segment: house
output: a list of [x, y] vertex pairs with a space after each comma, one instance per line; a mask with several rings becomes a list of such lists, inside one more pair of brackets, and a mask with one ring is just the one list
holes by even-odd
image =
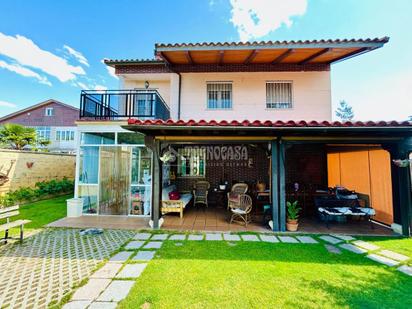
[[[252, 215], [257, 218], [250, 228], [264, 229], [265, 215], [269, 214], [273, 231], [286, 231], [286, 201], [298, 200], [302, 208], [301, 219], [301, 231], [318, 232], [323, 223], [315, 220], [320, 211], [317, 198], [333, 195], [330, 188], [343, 186], [356, 192], [363, 207], [374, 209], [373, 215], [375, 229], [394, 230], [409, 236], [411, 225], [411, 191], [408, 167], [400, 168], [390, 162], [395, 159], [405, 159], [412, 150], [412, 125], [408, 122], [332, 122], [331, 86], [330, 73], [332, 64], [379, 49], [388, 42], [389, 37], [375, 39], [255, 42], [239, 43], [155, 44], [155, 59], [104, 60], [106, 64], [114, 68], [120, 82], [120, 90], [104, 91], [82, 91], [81, 95], [76, 185], [76, 197], [80, 198], [84, 215], [117, 215], [150, 218], [154, 227], [189, 229], [238, 229], [237, 225], [227, 225], [226, 193], [236, 183], [248, 183], [248, 194], [253, 197]], [[199, 180], [210, 182], [207, 213], [200, 215], [196, 211], [207, 211], [201, 206], [192, 207], [192, 190]], [[344, 232], [356, 233], [363, 222], [355, 215]], [[346, 225], [335, 223], [331, 228], [342, 232]], [[167, 194], [171, 192], [179, 191], [175, 201]]]
[[52, 152], [74, 153], [76, 146], [77, 128], [75, 122], [79, 117], [79, 109], [72, 106], [53, 99], [50, 99], [28, 107], [0, 118], [0, 125], [8, 123], [13, 123], [35, 128], [38, 136], [45, 140], [49, 140], [50, 144], [46, 147]]

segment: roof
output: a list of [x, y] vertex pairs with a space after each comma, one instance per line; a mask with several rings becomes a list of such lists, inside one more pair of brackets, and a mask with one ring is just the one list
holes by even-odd
[[172, 65], [221, 64], [329, 64], [344, 60], [373, 50], [381, 47], [390, 40], [388, 36], [383, 38], [363, 39], [307, 40], [244, 42], [214, 42], [192, 43], [175, 43], [171, 44], [159, 43], [155, 44], [155, 59], [105, 59], [105, 63], [112, 66], [119, 64], [167, 64]]
[[4, 116], [0, 118], [0, 122], [4, 121], [8, 119], [16, 116], [30, 111], [49, 104], [54, 103], [65, 107], [70, 108], [74, 110], [79, 111], [79, 109], [75, 107], [53, 99], [49, 99], [45, 101], [43, 101], [41, 102], [23, 109], [19, 110], [15, 112]]
[[406, 121], [401, 122], [395, 121], [365, 121], [367, 122], [357, 121], [353, 122], [349, 121], [345, 122], [333, 121], [334, 122], [326, 121], [304, 121], [306, 120], [296, 121], [292, 120], [288, 121], [280, 121], [282, 120], [273, 121], [269, 120], [263, 121], [258, 120], [252, 121], [245, 120], [241, 121], [234, 120], [230, 121], [224, 120], [220, 121], [212, 120], [208, 121], [204, 120], [194, 121], [196, 120], [187, 120], [189, 121], [179, 120], [175, 121], [170, 119], [166, 120], [157, 119], [153, 120], [149, 120], [129, 119], [127, 124], [132, 125], [145, 127], [152, 126], [175, 127], [251, 127], [249, 128], [264, 127], [268, 128], [272, 127], [279, 128], [285, 127], [289, 128], [293, 127], [297, 127], [301, 128], [310, 127], [326, 128], [331, 127], [341, 128], [362, 127], [409, 127], [412, 129], [412, 122]]

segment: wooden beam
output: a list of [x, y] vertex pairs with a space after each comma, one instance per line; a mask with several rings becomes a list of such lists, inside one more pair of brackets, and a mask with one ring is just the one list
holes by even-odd
[[309, 62], [326, 53], [330, 51], [332, 49], [328, 48], [324, 48], [326, 49], [323, 49], [310, 56], [303, 60], [304, 61], [299, 62], [299, 64], [305, 64]]
[[160, 55], [162, 59], [167, 63], [165, 64], [171, 65], [171, 62], [169, 58], [162, 52], [160, 52]]
[[248, 64], [255, 58], [259, 51], [256, 49], [254, 49], [249, 55], [244, 62], [244, 64]]
[[272, 213], [273, 231], [280, 231], [279, 224], [279, 202], [278, 169], [278, 145], [277, 141], [271, 141], [271, 169], [270, 173], [271, 177], [271, 195]]
[[185, 141], [189, 142], [196, 141], [213, 141], [217, 140], [222, 141], [268, 141], [276, 139], [276, 137], [270, 136], [265, 137], [263, 136], [195, 136], [191, 135], [193, 136], [156, 136], [155, 138], [156, 140], [169, 141]]
[[283, 60], [288, 56], [295, 50], [293, 49], [289, 49], [287, 50], [272, 61], [272, 64], [280, 63]]
[[224, 50], [220, 50], [218, 56], [218, 65], [222, 65], [223, 63], [224, 54]]
[[185, 53], [186, 55], [187, 61], [188, 59], [189, 64], [194, 64], [194, 62], [191, 55], [190, 51], [186, 51]]

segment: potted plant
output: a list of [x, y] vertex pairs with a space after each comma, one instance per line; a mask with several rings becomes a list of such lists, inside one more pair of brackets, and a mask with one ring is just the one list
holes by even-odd
[[286, 227], [288, 231], [297, 231], [298, 227], [298, 223], [299, 213], [301, 209], [302, 208], [298, 207], [298, 202], [297, 200], [293, 202], [287, 202], [287, 220]]

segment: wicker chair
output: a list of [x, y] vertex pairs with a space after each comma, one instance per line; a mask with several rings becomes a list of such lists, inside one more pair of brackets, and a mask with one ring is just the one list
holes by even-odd
[[230, 220], [230, 224], [233, 222], [244, 223], [246, 227], [251, 221], [251, 218], [250, 213], [252, 209], [252, 199], [249, 195], [245, 194], [240, 194], [240, 201], [238, 207], [234, 208], [231, 208], [232, 215]]
[[240, 195], [242, 194], [246, 194], [246, 193], [248, 189], [248, 185], [244, 183], [238, 183], [234, 185], [233, 185], [231, 189], [231, 192], [227, 193], [227, 197], [228, 203], [227, 209], [236, 208], [239, 206], [240, 200]]
[[194, 198], [194, 205], [198, 204], [198, 203], [206, 205], [207, 208], [208, 206], [208, 191], [210, 187], [210, 183], [206, 181], [199, 181], [195, 184], [193, 192]]

